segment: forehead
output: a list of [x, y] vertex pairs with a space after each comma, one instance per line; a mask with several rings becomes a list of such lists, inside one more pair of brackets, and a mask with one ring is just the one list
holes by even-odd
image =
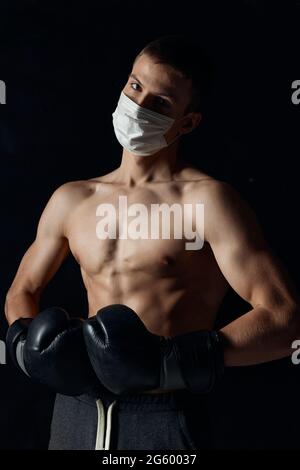
[[153, 90], [170, 91], [174, 94], [179, 101], [185, 101], [185, 98], [190, 96], [191, 88], [191, 80], [186, 78], [178, 71], [167, 64], [156, 63], [155, 58], [151, 58], [146, 54], [142, 54], [136, 61], [132, 69], [132, 73], [137, 76], [144, 86], [151, 88], [153, 88]]

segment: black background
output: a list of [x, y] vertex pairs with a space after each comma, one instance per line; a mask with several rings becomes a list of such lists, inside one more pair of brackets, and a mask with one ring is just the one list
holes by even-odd
[[[18, 2], [2, 0], [0, 4], [0, 79], [7, 83], [7, 104], [0, 107], [1, 215], [0, 247], [1, 253], [0, 294], [3, 307], [6, 292], [12, 281], [22, 256], [33, 240], [39, 216], [53, 191], [63, 182], [94, 177], [116, 168], [120, 162], [121, 148], [114, 137], [111, 116], [135, 55], [151, 40], [161, 35], [179, 32], [195, 33], [215, 64], [216, 71], [214, 92], [202, 125], [182, 143], [182, 151], [187, 159], [213, 175], [232, 184], [256, 211], [269, 243], [286, 265], [295, 283], [299, 287], [299, 229], [298, 220], [299, 174], [298, 170], [300, 106], [291, 103], [291, 83], [300, 78], [299, 52], [300, 36], [300, 1], [269, 2], [263, 1], [136, 1], [82, 2], [28, 1]], [[298, 402], [300, 386], [300, 366], [293, 366], [289, 358], [267, 364], [228, 370], [222, 385], [209, 399], [214, 449], [298, 448], [297, 428], [300, 417]], [[7, 358], [8, 365], [0, 365], [0, 448], [46, 448], [54, 395], [43, 387], [34, 386], [13, 368]], [[87, 304], [78, 266], [70, 257], [62, 267], [44, 293], [41, 306], [62, 305], [75, 315], [86, 315]], [[219, 324], [225, 324], [250, 308], [235, 293], [230, 292], [224, 301], [218, 320]], [[7, 325], [3, 314], [1, 318], [1, 340], [5, 337]]]

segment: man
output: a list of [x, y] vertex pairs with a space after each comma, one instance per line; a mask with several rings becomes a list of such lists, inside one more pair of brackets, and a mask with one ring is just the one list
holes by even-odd
[[[299, 300], [288, 275], [268, 248], [252, 210], [229, 185], [185, 164], [178, 158], [180, 138], [195, 129], [201, 121], [202, 100], [207, 72], [196, 45], [181, 36], [161, 37], [147, 45], [136, 58], [113, 116], [115, 134], [123, 149], [121, 165], [110, 174], [85, 181], [68, 182], [55, 191], [41, 216], [35, 240], [24, 256], [6, 299], [6, 314], [10, 327], [8, 341], [12, 356], [25, 373], [58, 390], [52, 425], [50, 449], [104, 448], [133, 449], [193, 449], [206, 447], [208, 430], [201, 395], [210, 390], [222, 374], [223, 367], [256, 364], [288, 356], [291, 352], [291, 344], [300, 334]], [[162, 202], [171, 207], [204, 207], [204, 223], [196, 219], [195, 211], [186, 218], [196, 232], [202, 232], [203, 243], [196, 249], [186, 249], [187, 237], [164, 236], [140, 237], [125, 230], [133, 214], [129, 208], [136, 204], [147, 209]], [[38, 314], [40, 294], [70, 252], [78, 261], [87, 292], [90, 318], [83, 323], [79, 320], [70, 320], [65, 312], [55, 307]], [[219, 307], [230, 285], [250, 306], [250, 310], [217, 332], [213, 328]], [[96, 225], [112, 206], [117, 209], [117, 229]], [[145, 227], [151, 218], [150, 212], [143, 212], [138, 224]], [[126, 198], [127, 206], [120, 210], [120, 195]], [[106, 224], [114, 218], [109, 213]], [[172, 234], [179, 228], [174, 224]]]

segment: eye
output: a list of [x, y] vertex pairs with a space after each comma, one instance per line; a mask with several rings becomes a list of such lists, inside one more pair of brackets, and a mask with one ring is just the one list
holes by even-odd
[[169, 104], [167, 101], [160, 97], [159, 96], [157, 100], [159, 104], [163, 106], [167, 106], [168, 108]]
[[[156, 102], [157, 100], [158, 106], [162, 107], [170, 107], [170, 103], [166, 100], [160, 97], [157, 97]], [[137, 89], [141, 87], [140, 86], [139, 84], [135, 82], [131, 82], [130, 85], [131, 87], [134, 91], [138, 91], [139, 90]], [[134, 86], [137, 86], [138, 88], [134, 88]]]
[[132, 89], [133, 88], [133, 90], [138, 91], [136, 90], [138, 89], [132, 87], [132, 85], [137, 85], [139, 88], [139, 84], [135, 82], [131, 82], [133, 83], [130, 83]]

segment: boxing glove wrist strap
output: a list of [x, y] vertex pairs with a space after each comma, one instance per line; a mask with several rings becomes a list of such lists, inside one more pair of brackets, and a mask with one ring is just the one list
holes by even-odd
[[220, 338], [216, 331], [211, 331], [203, 330], [180, 335], [170, 339], [162, 339], [161, 344], [161, 364], [160, 387], [165, 390], [170, 389], [180, 389], [185, 388], [196, 393], [206, 393], [211, 390], [218, 379], [222, 376], [224, 368], [223, 350]]
[[11, 357], [13, 362], [17, 366], [28, 376], [30, 376], [26, 369], [24, 362], [24, 349], [28, 328], [34, 318], [19, 318], [12, 323], [8, 330], [6, 338], [6, 343]]

